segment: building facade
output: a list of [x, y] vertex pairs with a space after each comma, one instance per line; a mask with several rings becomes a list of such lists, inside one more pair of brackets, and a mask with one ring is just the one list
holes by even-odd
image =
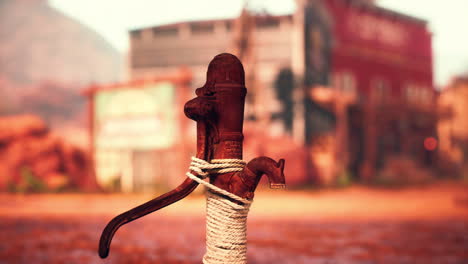
[[[246, 67], [246, 72], [255, 71], [257, 78], [255, 84], [246, 83], [249, 90], [248, 96], [257, 98], [254, 104], [246, 105], [246, 120], [252, 124], [261, 123], [263, 127], [267, 125], [270, 136], [290, 136], [297, 145], [306, 148], [307, 172], [303, 177], [303, 181], [313, 180], [319, 175], [326, 182], [331, 181], [345, 169], [357, 177], [368, 178], [385, 165], [385, 160], [393, 155], [407, 155], [424, 164], [431, 163], [423, 143], [425, 138], [435, 136], [435, 120], [432, 112], [435, 101], [435, 91], [433, 85], [431, 34], [425, 21], [376, 6], [372, 1], [344, 0], [299, 0], [295, 14], [281, 16], [253, 15], [253, 58]], [[193, 73], [193, 88], [202, 86], [205, 80], [206, 66], [217, 53], [233, 51], [235, 19], [186, 22], [131, 30], [130, 74], [132, 78], [143, 78], [169, 73], [181, 65], [188, 67]]]
[[451, 83], [441, 91], [438, 101], [438, 106], [440, 113], [440, 118], [438, 123], [439, 145], [439, 151], [444, 159], [440, 161], [445, 163], [445, 167], [458, 169], [458, 171], [450, 171], [451, 175], [455, 177], [458, 175], [463, 177], [465, 180], [468, 179], [468, 121], [467, 117], [468, 111], [468, 76], [460, 76], [453, 79]]

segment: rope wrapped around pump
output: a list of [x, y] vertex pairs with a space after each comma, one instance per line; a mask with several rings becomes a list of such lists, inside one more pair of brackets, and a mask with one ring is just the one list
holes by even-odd
[[[248, 212], [252, 201], [243, 198], [233, 194], [203, 180], [211, 174], [242, 171], [246, 163], [242, 160], [236, 159], [217, 159], [211, 160], [211, 163], [204, 160], [193, 157], [190, 165], [190, 169], [198, 174], [198, 177], [188, 171], [186, 175], [190, 178], [208, 188], [207, 197], [207, 207], [206, 238], [207, 250], [203, 258], [203, 264], [243, 264], [247, 263], [247, 249], [246, 226]], [[239, 202], [237, 203], [220, 196], [223, 195]]]

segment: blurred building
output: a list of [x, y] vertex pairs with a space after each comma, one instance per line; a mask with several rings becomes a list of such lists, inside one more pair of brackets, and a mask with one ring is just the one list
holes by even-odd
[[180, 163], [189, 159], [189, 153], [193, 153], [189, 146], [195, 147], [195, 138], [186, 136], [193, 133], [188, 126], [189, 121], [184, 115], [181, 107], [188, 99], [187, 94], [191, 77], [187, 71], [182, 70], [171, 75], [159, 76], [155, 78], [112, 85], [91, 86], [85, 92], [88, 98], [90, 124], [89, 129], [95, 176], [100, 186], [106, 189], [120, 190], [125, 192], [136, 191], [153, 191], [157, 189], [165, 189], [178, 185], [185, 176], [186, 164]]
[[444, 161], [450, 163], [459, 169], [465, 168], [465, 173], [468, 173], [468, 97], [468, 77], [459, 76], [461, 77], [454, 78], [450, 84], [442, 90], [438, 101], [441, 117], [438, 123], [438, 129], [440, 144], [439, 150], [444, 159]]
[[[246, 107], [247, 128], [261, 122], [268, 123], [267, 136], [292, 137], [296, 145], [305, 147], [307, 173], [302, 173], [302, 182], [314, 180], [325, 183], [333, 182], [337, 175], [345, 173], [366, 179], [373, 177], [394, 157], [407, 157], [422, 166], [431, 166], [434, 155], [424, 147], [425, 139], [436, 136], [435, 91], [433, 86], [432, 53], [432, 40], [426, 21], [376, 6], [372, 1], [348, 0], [298, 0], [297, 11], [292, 15], [275, 16], [250, 14], [251, 28], [242, 28], [252, 51], [246, 62], [246, 74], [255, 72], [255, 82], [250, 82], [247, 75], [248, 98], [253, 98]], [[228, 51], [239, 55], [239, 50], [232, 45], [239, 38], [237, 29], [242, 22], [237, 19], [182, 22], [173, 24], [130, 30], [130, 75], [134, 78], [143, 78], [170, 72], [181, 65], [186, 65], [193, 73], [195, 87], [203, 85], [208, 63], [215, 54]]]

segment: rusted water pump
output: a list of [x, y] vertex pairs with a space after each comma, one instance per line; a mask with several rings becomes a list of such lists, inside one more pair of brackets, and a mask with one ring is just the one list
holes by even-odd
[[[204, 86], [196, 90], [197, 97], [187, 102], [184, 109], [186, 116], [197, 122], [197, 155], [192, 160], [188, 177], [182, 184], [172, 191], [119, 215], [110, 221], [103, 231], [99, 246], [99, 255], [103, 258], [108, 256], [110, 244], [113, 236], [119, 227], [125, 224], [171, 204], [185, 197], [193, 191], [200, 182], [208, 187], [207, 201], [207, 251], [202, 263], [246, 263], [246, 220], [249, 207], [254, 196], [254, 192], [263, 174], [267, 175], [271, 188], [281, 188], [285, 187], [284, 168], [284, 159], [277, 162], [267, 157], [258, 157], [247, 163], [242, 161], [243, 123], [245, 97], [247, 92], [245, 85], [244, 70], [242, 64], [234, 55], [224, 53], [215, 57], [209, 64], [207, 74], [207, 80]], [[202, 180], [209, 176], [209, 183]]]

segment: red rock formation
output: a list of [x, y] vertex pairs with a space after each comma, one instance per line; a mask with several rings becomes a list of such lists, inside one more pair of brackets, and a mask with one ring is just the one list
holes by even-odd
[[46, 125], [43, 120], [36, 116], [30, 115], [23, 115], [21, 116], [10, 116], [0, 118], [0, 158], [3, 162], [0, 165], [0, 190], [5, 190], [8, 188], [25, 191], [54, 190], [60, 188], [68, 188], [89, 190], [97, 189], [97, 185], [91, 171], [91, 165], [88, 153], [66, 142], [50, 133]]

